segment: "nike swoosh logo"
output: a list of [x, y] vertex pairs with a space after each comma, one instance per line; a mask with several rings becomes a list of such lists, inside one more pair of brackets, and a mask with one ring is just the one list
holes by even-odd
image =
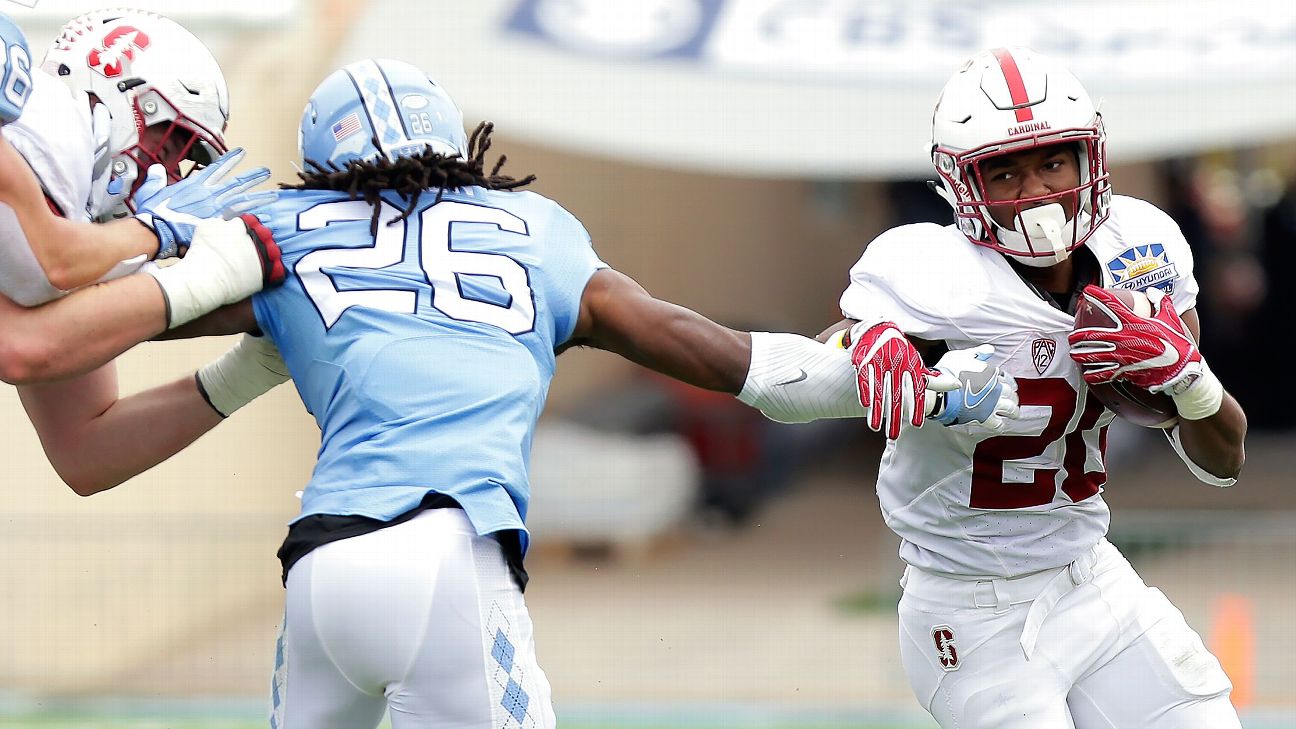
[[997, 383], [997, 378], [990, 378], [985, 384], [979, 392], [965, 392], [965, 409], [970, 410], [974, 409], [979, 406], [994, 392], [994, 388]]
[[1159, 355], [1136, 364], [1130, 365], [1124, 368], [1125, 371], [1136, 371], [1170, 366], [1178, 362], [1180, 358], [1177, 350], [1168, 342], [1164, 340], [1159, 340], [1163, 346], [1163, 352]]
[[797, 377], [779, 382], [775, 384], [776, 387], [780, 387], [790, 385], [807, 379], [807, 374], [804, 369], [798, 368], [799, 375]]

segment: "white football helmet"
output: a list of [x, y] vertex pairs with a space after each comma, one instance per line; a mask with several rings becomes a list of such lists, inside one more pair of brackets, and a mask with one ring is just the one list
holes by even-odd
[[181, 179], [183, 160], [205, 165], [227, 150], [223, 138], [229, 114], [229, 95], [225, 79], [213, 55], [198, 39], [174, 21], [152, 13], [133, 9], [109, 9], [90, 12], [68, 21], [45, 56], [41, 69], [65, 82], [74, 93], [87, 95], [98, 136], [103, 137], [106, 125], [106, 145], [96, 162], [92, 216], [102, 219], [128, 214], [130, 197], [144, 179], [144, 171], [153, 164], [163, 164], [172, 183]]
[[[954, 208], [957, 225], [972, 243], [992, 248], [1024, 264], [1042, 267], [1060, 263], [1107, 219], [1112, 195], [1105, 153], [1105, 134], [1100, 115], [1080, 82], [1062, 65], [1028, 48], [1016, 47], [985, 51], [971, 58], [946, 84], [934, 110], [932, 156], [941, 183], [935, 188]], [[986, 200], [980, 165], [995, 156], [1052, 144], [1073, 144], [1077, 148], [1080, 176], [1078, 187], [1050, 195], [1016, 200]], [[989, 205], [1014, 207], [1014, 229], [1004, 228], [991, 218]], [[1071, 196], [1075, 218], [1068, 220], [1060, 201]]]

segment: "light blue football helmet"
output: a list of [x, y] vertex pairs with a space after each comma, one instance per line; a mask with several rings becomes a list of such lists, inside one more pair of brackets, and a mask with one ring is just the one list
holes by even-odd
[[389, 159], [420, 154], [425, 148], [446, 156], [467, 157], [467, 144], [462, 114], [448, 94], [422, 71], [411, 64], [389, 59], [367, 59], [350, 64], [328, 76], [316, 89], [307, 103], [300, 126], [299, 149], [304, 164], [309, 161], [322, 165], [332, 164], [342, 167], [352, 160], [373, 160], [382, 155]]

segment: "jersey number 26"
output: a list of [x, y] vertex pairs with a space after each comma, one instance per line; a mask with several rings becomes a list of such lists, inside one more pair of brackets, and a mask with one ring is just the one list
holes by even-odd
[[[456, 223], [491, 224], [506, 232], [528, 236], [526, 222], [505, 210], [453, 201], [443, 201], [420, 212], [419, 264], [432, 291], [432, 306], [453, 319], [490, 324], [516, 335], [534, 329], [535, 309], [528, 273], [523, 265], [506, 255], [454, 249], [453, 232]], [[317, 307], [327, 329], [332, 327], [349, 307], [360, 306], [407, 314], [416, 313], [417, 291], [405, 289], [338, 289], [327, 269], [382, 269], [402, 263], [405, 255], [407, 223], [386, 224], [401, 212], [384, 201], [373, 247], [320, 249], [303, 256], [294, 268], [304, 288]], [[347, 201], [320, 205], [302, 213], [297, 220], [300, 230], [314, 230], [335, 222], [370, 220], [373, 210], [365, 201]], [[507, 295], [502, 303], [466, 297], [462, 292], [460, 276], [488, 277], [497, 281]]]

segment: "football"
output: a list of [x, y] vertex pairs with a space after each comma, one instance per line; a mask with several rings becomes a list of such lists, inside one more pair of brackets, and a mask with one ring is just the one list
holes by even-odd
[[[1165, 428], [1173, 426], [1178, 419], [1173, 399], [1169, 395], [1154, 393], [1121, 380], [1117, 380], [1110, 383], [1089, 386], [1091, 393], [1108, 409], [1125, 420], [1144, 427]], [[1113, 327], [1117, 323], [1106, 313], [1082, 297], [1076, 309], [1074, 328], [1095, 327]], [[1112, 289], [1117, 297], [1137, 315], [1146, 317], [1152, 314], [1151, 302], [1143, 292], [1124, 289]]]

